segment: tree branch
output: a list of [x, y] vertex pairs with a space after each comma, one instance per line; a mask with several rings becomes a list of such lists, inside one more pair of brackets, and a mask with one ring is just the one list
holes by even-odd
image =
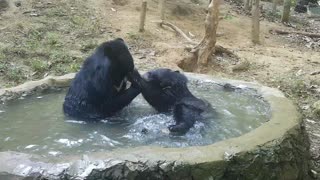
[[190, 38], [179, 28], [171, 23], [164, 21], [162, 21], [161, 20], [160, 25], [164, 26], [163, 25], [170, 27], [172, 29], [185, 39], [190, 43], [193, 44], [198, 44]]

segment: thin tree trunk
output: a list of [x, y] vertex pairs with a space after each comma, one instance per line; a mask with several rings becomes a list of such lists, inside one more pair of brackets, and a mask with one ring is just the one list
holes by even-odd
[[289, 22], [290, 10], [291, 4], [291, 0], [284, 0], [283, 8], [283, 12], [281, 20], [282, 23], [287, 23]]
[[249, 7], [250, 3], [250, 0], [245, 0], [244, 5], [244, 9], [249, 11], [250, 9], [250, 5]]
[[276, 14], [277, 10], [277, 0], [273, 0], [272, 9], [272, 14]]
[[255, 0], [249, 0], [249, 10], [251, 10], [253, 5], [253, 1]]
[[160, 10], [160, 18], [163, 22], [165, 18], [165, 8], [166, 0], [160, 0], [159, 8]]
[[260, 13], [259, 2], [261, 0], [253, 0], [254, 2], [252, 14], [252, 42], [255, 44], [259, 44], [260, 42], [259, 35], [260, 29], [260, 25], [259, 21], [260, 17]]
[[195, 47], [194, 46], [193, 52], [197, 53], [197, 64], [201, 66], [207, 65], [209, 58], [215, 51], [216, 37], [216, 33], [218, 25], [219, 19], [219, 0], [212, 0], [209, 5], [208, 8], [208, 12], [205, 21], [205, 35], [201, 42]]
[[146, 18], [147, 5], [147, 1], [145, 0], [142, 1], [142, 6], [141, 10], [140, 19], [139, 31], [142, 32], [144, 31], [145, 20]]

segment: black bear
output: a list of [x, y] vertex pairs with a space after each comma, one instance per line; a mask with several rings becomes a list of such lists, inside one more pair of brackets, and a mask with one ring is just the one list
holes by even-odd
[[148, 72], [141, 77], [138, 71], [134, 70], [128, 77], [135, 86], [139, 86], [141, 90], [143, 96], [150, 105], [160, 112], [173, 112], [174, 119], [176, 123], [175, 125], [171, 125], [168, 127], [171, 133], [177, 135], [181, 135], [186, 133], [192, 127], [196, 121], [202, 119], [202, 113], [208, 110], [212, 106], [208, 103], [194, 96], [189, 90], [187, 85], [188, 81], [187, 77], [178, 71], [173, 71], [169, 69], [163, 69], [158, 69]]
[[67, 93], [63, 106], [64, 113], [69, 116], [81, 119], [82, 120], [88, 120], [101, 119], [112, 115], [126, 106], [140, 93], [140, 89], [130, 85], [130, 88], [126, 89], [127, 83], [126, 77], [128, 73], [134, 70], [134, 66], [133, 59], [123, 39], [117, 37], [117, 39], [105, 42], [98, 46], [93, 54], [85, 60], [82, 67], [75, 77]]

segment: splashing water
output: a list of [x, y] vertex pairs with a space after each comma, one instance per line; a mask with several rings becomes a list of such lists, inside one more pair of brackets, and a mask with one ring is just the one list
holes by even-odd
[[0, 150], [4, 151], [8, 150], [40, 154], [46, 156], [52, 156], [110, 150], [121, 147], [123, 148], [150, 145], [166, 147], [183, 147], [201, 145], [206, 145], [229, 138], [236, 137], [248, 132], [269, 120], [270, 114], [270, 106], [252, 90], [245, 90], [225, 91], [219, 86], [209, 82], [203, 83], [197, 82], [193, 82], [190, 87], [191, 91], [197, 96], [210, 102], [215, 109], [217, 116], [213, 113], [207, 113], [203, 122], [197, 122], [189, 132], [183, 136], [170, 136], [167, 126], [174, 123], [172, 114], [159, 114], [151, 107], [146, 102], [140, 94], [132, 103], [118, 114], [112, 117], [93, 123], [75, 120], [64, 116], [62, 110], [62, 105], [66, 90], [54, 90], [44, 94], [37, 94], [9, 102], [4, 105], [0, 105]]

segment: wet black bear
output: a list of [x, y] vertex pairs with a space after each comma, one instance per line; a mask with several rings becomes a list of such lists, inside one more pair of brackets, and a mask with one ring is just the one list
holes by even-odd
[[211, 106], [210, 104], [194, 96], [189, 90], [187, 86], [188, 80], [186, 76], [182, 74], [178, 71], [173, 71], [169, 69], [158, 69], [148, 72], [141, 77], [138, 71], [135, 70], [128, 76], [131, 80], [134, 85], [140, 87], [143, 96], [150, 105], [154, 107], [157, 111], [162, 112], [173, 112], [174, 119], [176, 123], [175, 125], [171, 125], [168, 127], [171, 133], [177, 135], [182, 135], [186, 133], [194, 124], [198, 120], [202, 120], [202, 113], [208, 110]]
[[133, 59], [123, 39], [118, 38], [114, 40], [105, 42], [98, 46], [94, 53], [86, 59], [80, 71], [76, 75], [67, 93], [63, 106], [64, 113], [69, 116], [84, 120], [92, 120], [101, 119], [112, 115], [126, 106], [140, 93], [139, 89], [132, 86], [126, 90], [127, 81], [126, 78], [129, 72], [133, 71], [134, 67]]

